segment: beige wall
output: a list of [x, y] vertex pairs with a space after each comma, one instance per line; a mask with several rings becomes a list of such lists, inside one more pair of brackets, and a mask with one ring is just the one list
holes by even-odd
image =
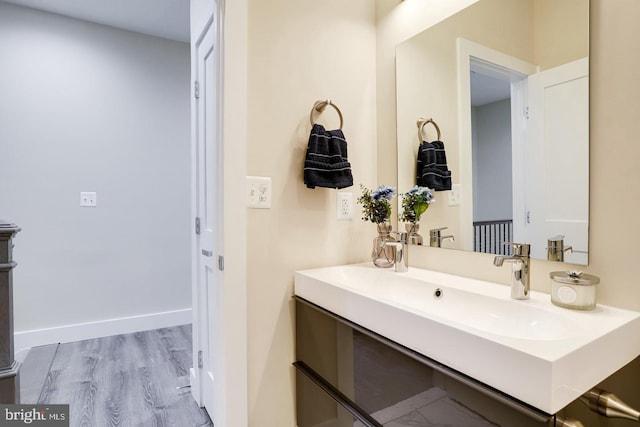
[[[298, 269], [366, 260], [373, 228], [358, 220], [358, 209], [353, 222], [335, 221], [335, 190], [306, 189], [302, 181], [302, 163], [309, 130], [308, 115], [314, 100], [331, 98], [342, 108], [355, 182], [373, 186], [379, 182], [396, 185], [395, 45], [475, 1], [399, 0], [376, 0], [376, 10], [368, 0], [341, 1], [281, 0], [273, 1], [249, 0], [248, 150], [247, 174], [273, 177], [273, 209], [248, 211], [247, 226], [248, 266], [249, 425], [259, 427], [295, 426], [293, 369], [294, 341], [291, 297], [294, 271]], [[640, 4], [635, 0], [592, 0], [592, 116], [590, 265], [583, 270], [602, 278], [599, 294], [600, 303], [640, 310], [640, 294], [637, 240], [640, 236], [640, 224], [634, 221], [640, 201], [639, 171], [640, 145], [635, 143], [635, 117], [640, 109], [640, 88], [635, 75], [640, 66], [640, 56], [627, 54], [640, 40], [640, 33], [635, 28], [640, 19]], [[412, 261], [424, 267], [508, 284], [508, 270], [493, 267], [489, 255], [427, 248], [412, 248]], [[639, 378], [637, 363], [622, 380], [614, 377], [612, 388], [630, 403], [640, 407], [640, 395], [631, 388], [638, 383], [624, 378]], [[548, 290], [548, 272], [568, 266], [534, 260], [532, 280], [536, 289]], [[324, 114], [330, 124], [336, 122], [330, 111]], [[623, 425], [611, 420], [607, 426]]]
[[[580, 267], [583, 271], [602, 277], [598, 293], [599, 302], [629, 309], [640, 310], [640, 287], [638, 283], [640, 272], [638, 241], [640, 237], [640, 222], [636, 220], [640, 202], [640, 169], [637, 164], [640, 157], [640, 144], [636, 143], [637, 130], [635, 125], [640, 107], [640, 84], [637, 79], [637, 71], [640, 67], [640, 56], [634, 54], [631, 47], [640, 43], [640, 31], [636, 30], [640, 18], [640, 4], [635, 0], [591, 0], [591, 77], [590, 244], [590, 263], [588, 267]], [[406, 40], [397, 28], [403, 24], [399, 19], [390, 24], [389, 16], [399, 15], [400, 11], [387, 7], [387, 16], [378, 16], [378, 93], [386, 96], [378, 98], [378, 123], [379, 153], [392, 152], [395, 147], [391, 146], [395, 129], [395, 120], [387, 104], [395, 95], [395, 83], [392, 78], [393, 57], [388, 54], [389, 45]], [[491, 280], [506, 284], [509, 280], [509, 271], [492, 267], [492, 256], [451, 250], [412, 247], [411, 260], [414, 265], [471, 277]], [[640, 394], [637, 389], [637, 379], [640, 375], [640, 368], [636, 362], [605, 384], [630, 404], [640, 407]], [[535, 289], [549, 291], [548, 272], [573, 267], [568, 265], [534, 260], [532, 267], [532, 282]], [[582, 415], [588, 426], [624, 426], [626, 421], [600, 421], [589, 415]], [[396, 172], [392, 162], [380, 161], [380, 175], [391, 179]], [[392, 39], [381, 42], [381, 34]], [[429, 13], [425, 4], [420, 12]], [[417, 2], [406, 1], [417, 8]], [[389, 4], [385, 1], [378, 0], [378, 4]], [[579, 406], [571, 410], [582, 412]], [[420, 16], [415, 10], [412, 16]], [[380, 53], [381, 48], [387, 52]]]
[[[602, 281], [599, 290], [599, 302], [640, 311], [640, 288], [639, 283], [640, 269], [638, 241], [640, 237], [640, 223], [637, 218], [640, 207], [640, 169], [637, 164], [640, 157], [640, 145], [636, 143], [638, 112], [640, 108], [640, 85], [636, 75], [640, 67], [640, 56], [634, 53], [632, 46], [640, 44], [640, 32], [637, 27], [640, 20], [640, 3], [633, 0], [591, 0], [591, 87], [590, 224], [590, 262], [588, 272], [599, 275]], [[638, 385], [640, 374], [640, 364], [637, 359], [629, 368], [621, 371], [602, 385], [618, 395], [636, 408], [640, 408], [640, 396]], [[598, 422], [585, 419], [586, 425], [616, 427], [629, 425], [624, 421]], [[610, 141], [618, 141], [613, 147]]]
[[[248, 276], [248, 365], [249, 425], [256, 427], [282, 427], [295, 425], [294, 374], [291, 364], [294, 360], [294, 329], [292, 300], [294, 271], [301, 269], [367, 260], [374, 227], [361, 221], [358, 208], [352, 221], [336, 221], [336, 189], [307, 189], [302, 180], [304, 156], [310, 129], [309, 114], [315, 100], [331, 98], [344, 114], [344, 129], [354, 176], [354, 187], [342, 190], [359, 194], [359, 182], [371, 187], [376, 184], [376, 137], [375, 4], [369, 0], [272, 0], [249, 0], [248, 77], [248, 110], [247, 175], [271, 176], [273, 192], [272, 208], [268, 210], [249, 209], [247, 218]], [[338, 121], [334, 111], [329, 107], [319, 120], [332, 129]]]
[[[536, 24], [534, 28], [535, 63], [543, 70], [579, 59], [588, 56], [588, 45], [583, 42], [588, 39], [589, 29], [588, 23], [589, 11], [589, 2], [584, 0], [536, 0], [533, 2], [534, 8], [534, 19]], [[560, 39], [563, 43], [557, 43]]]

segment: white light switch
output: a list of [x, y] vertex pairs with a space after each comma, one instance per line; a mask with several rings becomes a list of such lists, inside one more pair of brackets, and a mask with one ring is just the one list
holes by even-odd
[[96, 207], [97, 205], [97, 193], [95, 192], [81, 192], [80, 195], [80, 206], [83, 207]]
[[247, 205], [249, 208], [266, 209], [271, 209], [271, 196], [272, 192], [271, 187], [271, 177], [264, 177], [246, 176]]

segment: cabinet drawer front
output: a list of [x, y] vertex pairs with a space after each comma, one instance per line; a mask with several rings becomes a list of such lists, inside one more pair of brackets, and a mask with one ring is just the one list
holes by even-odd
[[[462, 426], [517, 426], [522, 427], [548, 425], [552, 417], [485, 386], [444, 366], [320, 308], [296, 296], [296, 359], [311, 371], [380, 425], [399, 426], [425, 426], [439, 425]], [[298, 388], [298, 418], [305, 417], [301, 407], [309, 407], [308, 394]]]

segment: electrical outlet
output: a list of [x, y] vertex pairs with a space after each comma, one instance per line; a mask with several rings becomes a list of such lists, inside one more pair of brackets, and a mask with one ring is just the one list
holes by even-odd
[[80, 206], [83, 207], [96, 207], [97, 205], [97, 193], [95, 192], [81, 192], [80, 195]]
[[448, 197], [448, 205], [451, 206], [459, 206], [461, 202], [461, 185], [459, 184], [454, 184], [453, 183], [452, 188], [449, 192]]
[[247, 206], [250, 208], [265, 209], [271, 209], [271, 197], [272, 193], [271, 184], [271, 177], [263, 177], [247, 176], [246, 179], [247, 201]]
[[350, 192], [337, 192], [337, 220], [351, 220], [353, 215], [353, 194]]

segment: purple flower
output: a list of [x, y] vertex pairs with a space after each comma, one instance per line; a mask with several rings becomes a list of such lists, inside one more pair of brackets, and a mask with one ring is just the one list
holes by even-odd
[[419, 221], [421, 216], [428, 208], [430, 203], [436, 202], [433, 194], [429, 188], [424, 187], [415, 186], [402, 195], [402, 213], [399, 219], [406, 222], [415, 223]]
[[386, 186], [387, 185], [381, 185], [372, 192], [372, 196], [374, 200], [386, 199], [386, 200], [390, 201], [392, 197], [396, 195], [396, 191], [395, 188]]
[[415, 199], [424, 202], [429, 203], [435, 201], [433, 194], [430, 189], [426, 187], [415, 186], [405, 193], [405, 195], [410, 196], [416, 196]]
[[362, 194], [356, 201], [363, 206], [363, 220], [379, 224], [389, 220], [391, 213], [391, 205], [390, 200], [396, 193], [395, 188], [382, 185], [377, 188], [373, 192], [361, 184]]

